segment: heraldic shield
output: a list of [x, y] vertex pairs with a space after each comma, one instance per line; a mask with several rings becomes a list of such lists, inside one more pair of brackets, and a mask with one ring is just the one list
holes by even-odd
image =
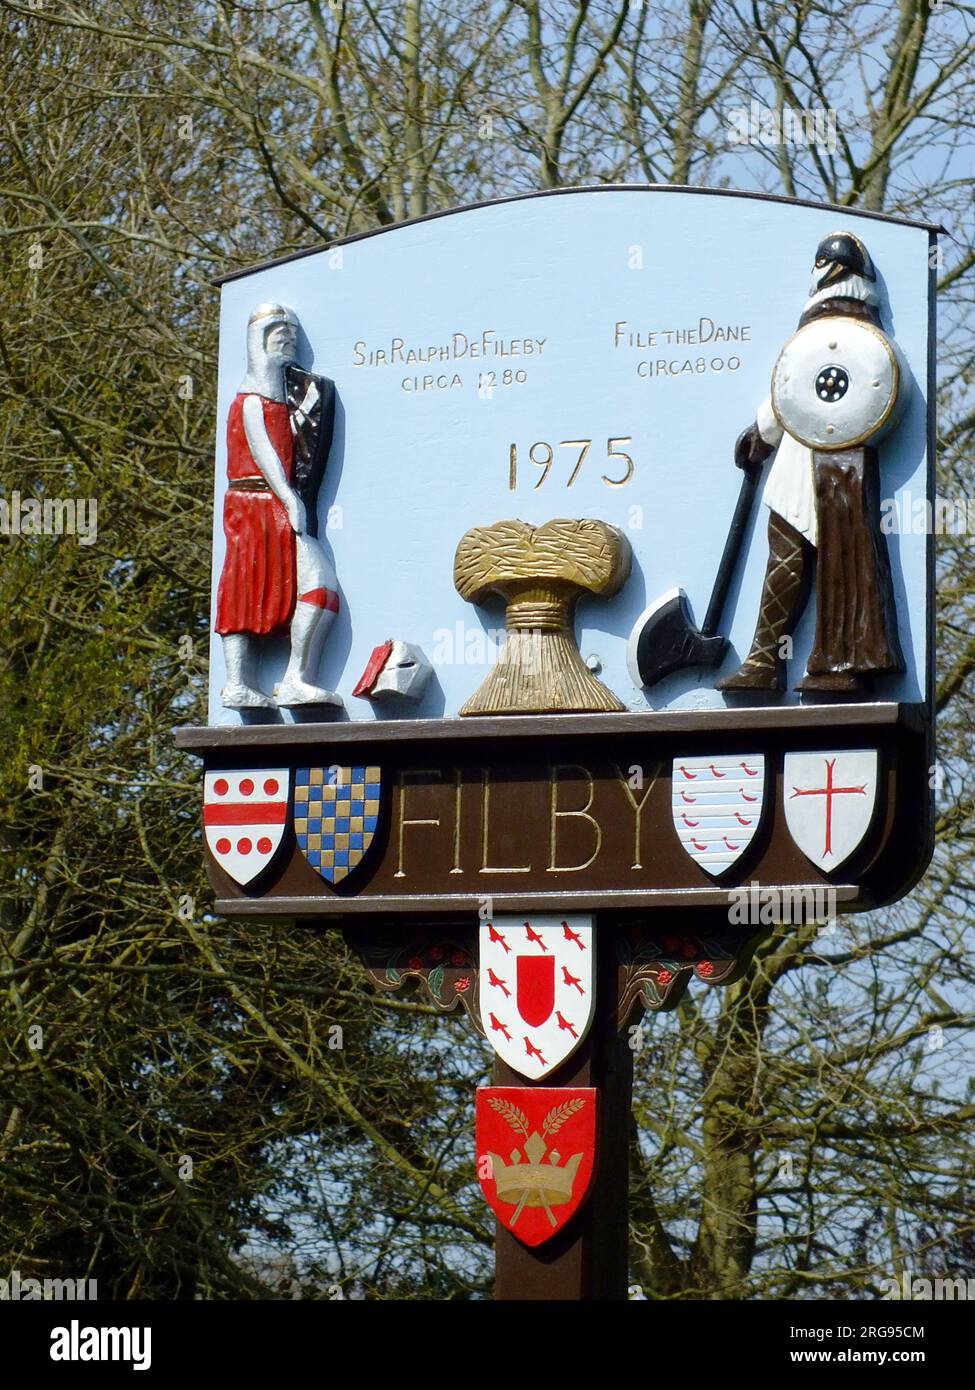
[[381, 769], [376, 766], [299, 768], [295, 774], [294, 824], [297, 843], [308, 862], [328, 883], [339, 884], [361, 863], [372, 843], [379, 819], [381, 800]]
[[290, 779], [288, 768], [207, 771], [204, 776], [204, 833], [208, 848], [221, 868], [241, 886], [246, 886], [259, 876], [273, 860], [285, 837]]
[[873, 820], [878, 790], [878, 751], [869, 749], [810, 753], [787, 753], [784, 760], [784, 805], [788, 829], [801, 850], [815, 864], [828, 873], [839, 869], [861, 845]]
[[761, 754], [741, 756], [736, 754], [713, 757], [674, 758], [672, 777], [672, 808], [673, 822], [682, 846], [696, 863], [712, 877], [720, 877], [738, 861], [752, 842], [760, 824], [764, 800], [765, 760]]
[[479, 1003], [484, 1030], [499, 1056], [511, 1067], [533, 1081], [549, 1075], [574, 1052], [588, 1032], [593, 1013], [595, 937], [591, 915], [563, 917], [556, 914], [534, 914], [529, 921], [518, 917], [497, 917], [481, 924], [479, 935]]
[[476, 1094], [476, 1141], [478, 1178], [486, 1199], [502, 1224], [527, 1246], [539, 1246], [563, 1228], [588, 1195], [595, 1170], [597, 1098], [596, 1088], [507, 1087], [503, 1088], [479, 1088]]

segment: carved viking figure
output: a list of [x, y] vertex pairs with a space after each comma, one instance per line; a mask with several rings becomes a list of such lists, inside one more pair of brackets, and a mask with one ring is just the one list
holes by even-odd
[[875, 270], [864, 245], [849, 232], [826, 236], [817, 249], [810, 294], [796, 334], [784, 348], [775, 368], [772, 393], [736, 444], [735, 461], [740, 468], [756, 468], [775, 452], [763, 497], [769, 512], [769, 558], [756, 629], [749, 653], [737, 671], [718, 683], [722, 690], [783, 690], [785, 681], [784, 638], [792, 633], [806, 603], [814, 567], [816, 579], [816, 626], [814, 643], [799, 690], [857, 694], [866, 690], [869, 678], [904, 669], [897, 634], [889, 558], [879, 527], [878, 460], [872, 444], [891, 425], [907, 391], [892, 342], [882, 333]]
[[[238, 709], [341, 703], [340, 696], [315, 684], [323, 641], [338, 609], [337, 576], [317, 537], [317, 496], [332, 437], [335, 403], [334, 383], [304, 371], [295, 362], [298, 321], [293, 311], [282, 304], [262, 304], [251, 314], [247, 331], [247, 373], [229, 411], [227, 428], [228, 484], [223, 513], [226, 553], [218, 590], [215, 629], [223, 638], [227, 677], [221, 698], [225, 706]], [[290, 661], [273, 697], [259, 686], [258, 667], [261, 640], [290, 631]]]

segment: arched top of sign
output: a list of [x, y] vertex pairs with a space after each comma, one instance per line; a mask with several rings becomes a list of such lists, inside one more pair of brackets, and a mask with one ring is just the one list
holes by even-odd
[[[336, 238], [326, 244], [328, 248], [346, 245], [368, 238], [381, 236], [408, 226], [514, 203], [591, 193], [684, 194], [750, 200], [831, 211], [840, 219], [854, 218], [909, 226], [935, 234], [945, 234], [945, 228], [939, 224], [873, 210], [852, 208], [784, 195], [745, 190], [669, 184], [607, 184], [577, 185], [521, 193], [454, 206]], [[218, 286], [268, 268], [320, 252], [322, 246], [312, 246], [213, 278], [212, 283]]]

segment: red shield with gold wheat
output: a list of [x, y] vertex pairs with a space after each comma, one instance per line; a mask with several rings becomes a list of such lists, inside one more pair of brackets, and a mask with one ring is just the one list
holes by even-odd
[[595, 1168], [597, 1091], [593, 1088], [504, 1087], [478, 1089], [476, 1100], [476, 1138], [478, 1178], [486, 1199], [504, 1226], [527, 1246], [539, 1246], [564, 1227], [588, 1195]]

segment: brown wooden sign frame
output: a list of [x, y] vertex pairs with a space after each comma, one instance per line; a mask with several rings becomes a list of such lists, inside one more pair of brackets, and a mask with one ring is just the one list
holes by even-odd
[[[902, 896], [923, 873], [933, 848], [931, 753], [924, 706], [877, 703], [637, 714], [553, 715], [482, 719], [250, 726], [232, 730], [180, 729], [177, 745], [203, 756], [207, 768], [316, 765], [323, 767], [366, 761], [381, 768], [385, 789], [377, 842], [355, 874], [335, 888], [319, 876], [294, 845], [257, 884], [243, 890], [207, 855], [218, 913], [260, 920], [287, 917], [324, 921], [413, 920], [434, 914], [468, 920], [489, 898], [492, 912], [611, 910], [615, 912], [698, 911], [728, 906], [730, 889], [740, 884], [833, 890], [839, 910], [865, 909]], [[824, 874], [795, 847], [783, 825], [782, 753], [824, 747], [836, 750], [870, 745], [881, 753], [881, 790], [873, 826], [854, 858], [835, 875]], [[758, 746], [769, 758], [769, 799], [762, 831], [742, 863], [716, 881], [689, 860], [669, 822], [671, 761], [678, 756], [752, 753]], [[655, 784], [628, 795], [623, 785], [635, 767]], [[612, 833], [600, 837], [600, 814]]]

